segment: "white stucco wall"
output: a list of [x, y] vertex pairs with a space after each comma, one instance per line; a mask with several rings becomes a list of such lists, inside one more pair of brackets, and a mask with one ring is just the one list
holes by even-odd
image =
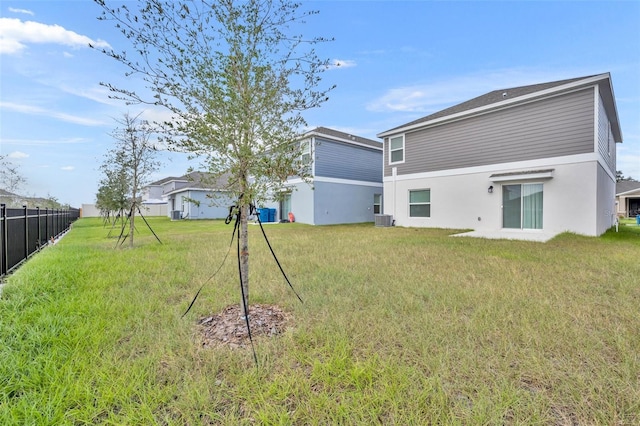
[[[489, 231], [502, 229], [502, 184], [543, 183], [543, 231], [558, 233], [567, 231], [585, 235], [598, 235], [605, 231], [603, 219], [599, 215], [606, 203], [611, 211], [614, 205], [608, 202], [610, 194], [598, 190], [598, 163], [595, 155], [583, 155], [577, 158], [562, 158], [506, 164], [501, 166], [483, 167], [411, 176], [400, 176], [385, 178], [383, 213], [392, 215], [397, 226], [469, 229]], [[408, 213], [408, 191], [414, 189], [431, 189], [431, 218], [409, 218]], [[552, 178], [536, 180], [527, 179], [496, 182], [491, 180], [490, 175], [538, 169], [553, 169]], [[495, 188], [490, 195], [488, 189], [491, 185]]]
[[597, 168], [597, 220], [597, 236], [605, 232], [615, 224], [616, 213], [615, 198], [615, 177], [612, 175], [599, 164]]
[[167, 204], [165, 203], [163, 204], [143, 204], [139, 207], [141, 211], [144, 216], [168, 216], [167, 209]]
[[82, 209], [81, 216], [82, 217], [100, 217], [100, 211], [96, 206], [95, 204], [82, 204], [81, 211]]
[[308, 224], [314, 224], [314, 190], [312, 186], [304, 182], [302, 182], [292, 186], [291, 199], [291, 211], [294, 215], [296, 223], [297, 222]]

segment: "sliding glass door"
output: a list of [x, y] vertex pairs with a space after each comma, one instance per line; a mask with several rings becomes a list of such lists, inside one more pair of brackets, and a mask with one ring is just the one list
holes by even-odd
[[290, 216], [288, 216], [291, 211], [291, 194], [289, 193], [283, 193], [285, 194], [281, 194], [281, 199], [279, 204], [280, 210], [280, 220], [288, 220]]
[[543, 184], [515, 184], [513, 185], [503, 185], [503, 228], [516, 229], [542, 229], [543, 205]]

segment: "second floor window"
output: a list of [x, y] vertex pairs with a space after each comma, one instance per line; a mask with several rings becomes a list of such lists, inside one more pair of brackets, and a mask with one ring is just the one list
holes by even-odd
[[309, 164], [311, 161], [311, 142], [308, 138], [300, 143], [301, 155], [301, 160], [303, 164]]
[[404, 136], [394, 137], [389, 139], [389, 159], [390, 159], [389, 163], [398, 163], [404, 161]]

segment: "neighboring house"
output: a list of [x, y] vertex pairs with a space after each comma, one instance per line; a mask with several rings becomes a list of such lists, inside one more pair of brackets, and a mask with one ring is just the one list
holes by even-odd
[[176, 182], [188, 183], [186, 176], [181, 177], [167, 177], [149, 184], [142, 188], [141, 200], [143, 204], [166, 204], [167, 200], [163, 196], [165, 192], [176, 188]]
[[0, 189], [0, 204], [4, 204], [8, 208], [19, 208], [26, 204], [26, 200], [21, 196], [17, 194], [7, 191], [3, 189]]
[[53, 198], [30, 197], [17, 194], [1, 189], [0, 190], [0, 204], [4, 204], [8, 208], [22, 208], [26, 205], [28, 208], [55, 209], [64, 209], [69, 208], [69, 206], [60, 204]]
[[622, 141], [610, 73], [597, 75], [494, 91], [379, 134], [384, 140], [384, 213], [392, 217], [396, 225], [405, 226], [469, 229], [499, 233], [506, 231], [520, 235], [531, 232], [555, 234], [566, 231], [593, 236], [603, 234], [615, 221], [616, 144]]
[[302, 160], [311, 162], [311, 181], [308, 183], [299, 178], [292, 177], [287, 180], [284, 191], [278, 194], [278, 201], [264, 207], [277, 208], [277, 220], [287, 220], [291, 212], [296, 222], [317, 225], [370, 222], [374, 222], [374, 214], [381, 213], [382, 193], [382, 143], [377, 141], [322, 127], [319, 127], [304, 134], [300, 142], [303, 149]]
[[[226, 218], [229, 212], [229, 206], [235, 203], [226, 194], [224, 187], [227, 179], [222, 178], [214, 182], [207, 174], [200, 172], [193, 172], [179, 178], [166, 178], [161, 181], [162, 191], [162, 198], [166, 200], [168, 205], [168, 216], [174, 219], [215, 219]], [[158, 193], [156, 188], [149, 188], [149, 195]]]
[[[173, 219], [214, 219], [225, 218], [228, 213], [228, 207], [231, 203], [222, 188], [223, 181], [213, 182], [206, 173], [198, 172], [193, 172], [180, 177], [167, 177], [145, 186], [142, 191], [142, 205], [149, 212], [161, 211], [165, 215]], [[158, 210], [159, 205], [164, 208]]]
[[616, 193], [617, 215], [623, 217], [634, 217], [640, 214], [640, 182], [630, 180], [628, 181], [621, 181], [616, 183]]
[[142, 210], [144, 215], [153, 216], [168, 216], [169, 214], [167, 199], [162, 197], [166, 188], [169, 191], [169, 185], [165, 188], [165, 184], [177, 181], [184, 178], [171, 177], [167, 177], [149, 184], [142, 188], [141, 198], [142, 202]]

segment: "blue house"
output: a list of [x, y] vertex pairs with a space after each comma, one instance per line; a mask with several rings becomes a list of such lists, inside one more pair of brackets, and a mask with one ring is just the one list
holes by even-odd
[[173, 220], [182, 219], [216, 219], [225, 218], [228, 213], [228, 206], [233, 204], [233, 200], [229, 197], [224, 189], [227, 180], [226, 176], [215, 181], [209, 174], [201, 172], [192, 172], [180, 177], [168, 177], [152, 183], [143, 188], [142, 203], [147, 210], [155, 211], [153, 207], [163, 206], [162, 212]]
[[306, 182], [299, 178], [292, 177], [287, 180], [284, 191], [278, 194], [271, 205], [265, 207], [276, 208], [278, 220], [288, 220], [291, 212], [296, 222], [315, 225], [374, 222], [374, 214], [381, 214], [383, 182], [382, 178], [383, 144], [377, 141], [322, 127], [306, 132], [300, 142], [303, 160], [311, 162], [311, 182]]

